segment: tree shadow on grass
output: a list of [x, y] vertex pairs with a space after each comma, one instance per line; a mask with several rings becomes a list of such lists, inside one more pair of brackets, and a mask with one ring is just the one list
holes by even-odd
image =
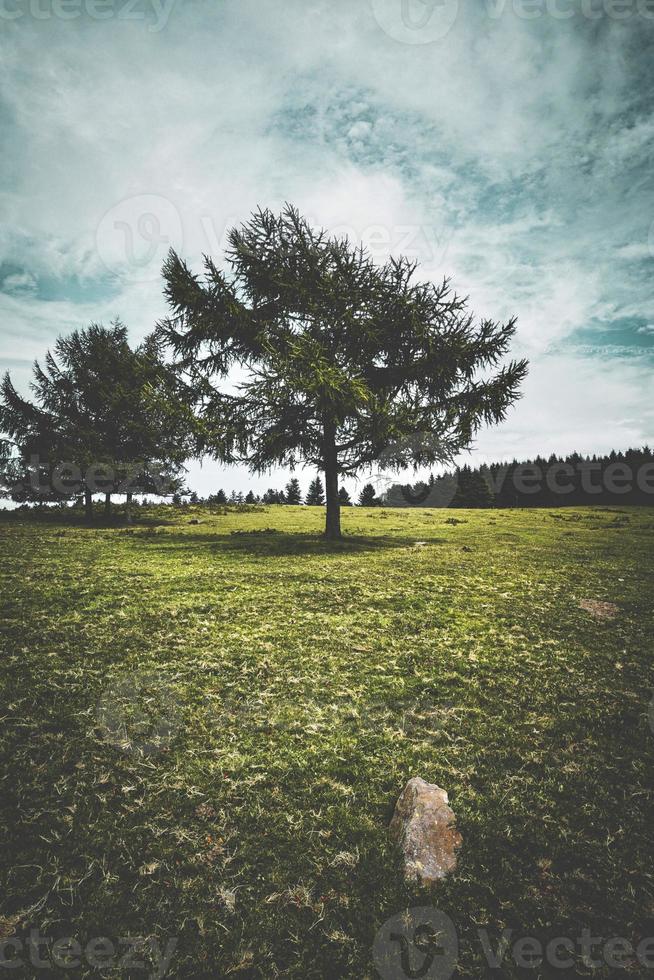
[[[316, 555], [332, 557], [393, 549], [407, 549], [416, 547], [416, 538], [407, 536], [371, 536], [347, 535], [337, 541], [328, 540], [318, 533], [290, 533], [271, 530], [261, 530], [226, 534], [214, 533], [159, 533], [145, 529], [133, 533], [134, 542], [153, 544], [166, 550], [195, 553], [205, 548], [211, 553], [237, 553], [257, 557], [311, 556]], [[424, 538], [421, 548], [446, 543], [446, 538]]]
[[176, 525], [179, 521], [152, 515], [135, 516], [133, 523], [128, 523], [123, 513], [117, 511], [108, 516], [95, 513], [93, 521], [89, 522], [83, 513], [78, 511], [60, 510], [53, 508], [40, 512], [35, 509], [29, 512], [13, 510], [0, 510], [0, 523], [7, 525], [26, 524], [48, 527], [66, 528], [92, 531], [114, 529], [128, 529], [136, 531], [147, 528], [160, 527], [168, 527]]

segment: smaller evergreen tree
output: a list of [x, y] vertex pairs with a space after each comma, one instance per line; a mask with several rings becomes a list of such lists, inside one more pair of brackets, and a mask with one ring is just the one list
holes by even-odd
[[324, 491], [322, 482], [319, 476], [317, 476], [310, 484], [305, 500], [306, 505], [313, 506], [323, 506], [325, 502]]
[[299, 505], [302, 501], [302, 496], [300, 484], [298, 478], [291, 478], [288, 483], [285, 490], [285, 498], [284, 502], [290, 505]]
[[374, 484], [368, 483], [362, 489], [359, 496], [359, 506], [368, 507], [377, 506], [380, 502], [376, 495]]
[[339, 489], [339, 498], [341, 506], [352, 506], [352, 502], [349, 494], [345, 487], [341, 486]]
[[468, 465], [464, 465], [458, 472], [458, 484], [457, 491], [451, 505], [455, 508], [483, 508], [492, 506], [493, 500], [489, 484], [483, 473], [478, 470], [472, 470]]
[[252, 504], [256, 503], [255, 496], [252, 490], [249, 490], [245, 498], [245, 503], [248, 504]]
[[474, 470], [466, 464], [458, 472], [458, 486], [451, 507], [490, 507], [493, 501], [490, 487], [486, 478], [480, 470]]

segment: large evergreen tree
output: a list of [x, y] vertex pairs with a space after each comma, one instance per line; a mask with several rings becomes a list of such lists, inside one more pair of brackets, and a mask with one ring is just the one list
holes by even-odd
[[[303, 461], [322, 470], [325, 476], [327, 537], [340, 537], [339, 474], [352, 475], [384, 456], [385, 466], [399, 468], [448, 460], [467, 446], [480, 426], [500, 421], [516, 398], [527, 367], [523, 360], [502, 365], [515, 331], [515, 320], [499, 324], [485, 318], [476, 324], [463, 299], [453, 293], [447, 280], [439, 285], [414, 280], [415, 263], [401, 257], [377, 266], [362, 248], [313, 228], [289, 205], [279, 216], [259, 209], [246, 224], [231, 231], [225, 271], [208, 258], [201, 278], [172, 250], [162, 270], [171, 316], [160, 325], [161, 335], [173, 352], [178, 366], [197, 391], [205, 448], [226, 461], [246, 460], [254, 472]], [[244, 378], [235, 389], [224, 383], [231, 367], [240, 366]]]

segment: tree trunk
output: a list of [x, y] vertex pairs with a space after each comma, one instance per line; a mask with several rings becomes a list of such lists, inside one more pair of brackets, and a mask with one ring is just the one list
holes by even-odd
[[326, 518], [325, 537], [330, 540], [341, 540], [340, 509], [340, 503], [338, 483], [338, 460], [336, 448], [336, 429], [334, 423], [325, 419], [324, 428], [324, 464], [326, 511]]
[[132, 523], [132, 493], [128, 492], [126, 495], [126, 505], [125, 507], [126, 521], [127, 525]]
[[105, 517], [109, 519], [111, 512], [111, 494], [106, 492], [105, 497]]
[[93, 522], [93, 502], [91, 490], [87, 489], [85, 491], [85, 515], [88, 522]]

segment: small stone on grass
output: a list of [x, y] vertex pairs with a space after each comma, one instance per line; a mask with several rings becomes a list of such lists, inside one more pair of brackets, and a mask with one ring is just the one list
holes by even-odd
[[407, 783], [398, 800], [390, 826], [391, 837], [399, 843], [403, 855], [405, 880], [409, 883], [428, 885], [442, 879], [456, 867], [456, 849], [462, 844], [462, 837], [455, 828], [455, 816], [448, 804], [448, 797], [445, 790], [418, 777], [413, 777]]

